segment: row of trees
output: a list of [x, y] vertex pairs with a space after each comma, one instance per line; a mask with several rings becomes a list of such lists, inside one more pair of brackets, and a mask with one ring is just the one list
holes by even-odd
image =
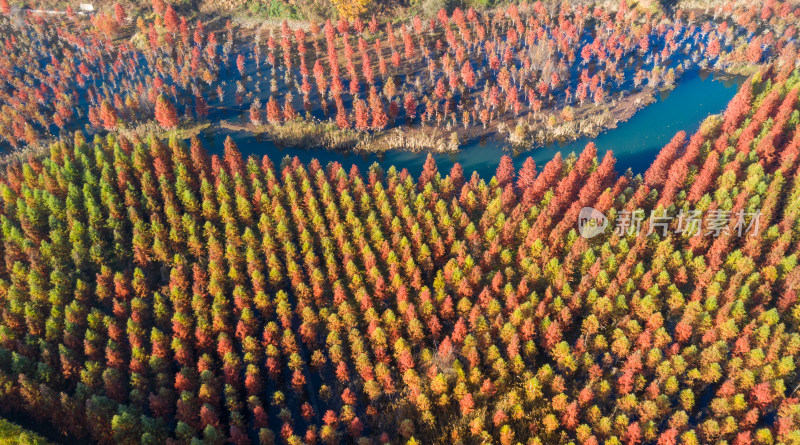
[[[287, 159], [276, 166], [268, 157], [244, 159], [229, 139], [223, 156], [207, 154], [199, 141], [130, 140], [112, 134], [87, 142], [81, 133], [51, 146], [49, 157], [8, 165], [2, 180], [2, 261], [0, 265], [0, 408], [20, 410], [69, 434], [102, 443], [468, 443], [706, 443], [765, 444], [800, 440], [800, 403], [796, 397], [800, 312], [797, 226], [800, 215], [800, 134], [797, 130], [800, 76], [789, 63], [764, 71], [747, 83], [721, 118], [711, 118], [691, 137], [678, 133], [643, 176], [616, 175], [612, 153], [600, 157], [591, 143], [579, 156], [556, 157], [539, 170], [530, 158], [518, 172], [505, 156], [492, 179], [466, 175], [458, 163], [445, 175], [430, 157], [416, 181], [404, 170], [374, 166], [368, 170]], [[761, 212], [760, 231], [737, 237], [732, 220], [719, 237], [680, 235], [675, 219], [667, 232], [611, 233], [585, 240], [576, 233], [579, 210], [588, 205], [606, 214], [613, 228], [624, 211], [700, 211]]]

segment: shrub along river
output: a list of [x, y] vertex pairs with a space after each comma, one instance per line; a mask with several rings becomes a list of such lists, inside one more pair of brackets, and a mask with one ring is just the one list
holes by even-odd
[[[601, 156], [608, 150], [612, 150], [617, 160], [616, 171], [623, 172], [629, 168], [635, 173], [643, 173], [651, 163], [660, 149], [669, 142], [676, 132], [683, 130], [690, 134], [697, 130], [702, 122], [710, 115], [722, 112], [745, 78], [725, 78], [695, 71], [684, 74], [674, 89], [660, 95], [654, 103], [637, 112], [631, 119], [593, 138], [583, 138], [567, 143], [554, 143], [521, 153], [513, 159], [518, 169], [528, 156], [533, 157], [539, 169], [560, 151], [563, 157], [573, 152], [579, 154], [589, 141], [595, 143]], [[390, 150], [378, 153], [358, 154], [315, 149], [277, 147], [270, 141], [257, 138], [251, 134], [220, 129], [211, 133], [206, 133], [204, 142], [211, 152], [221, 154], [224, 140], [229, 135], [234, 139], [243, 155], [267, 155], [278, 165], [285, 156], [298, 157], [304, 164], [315, 158], [323, 165], [338, 160], [348, 171], [354, 163], [364, 174], [375, 161], [385, 169], [394, 166], [399, 169], [405, 168], [416, 177], [422, 170], [427, 154], [400, 150]], [[502, 155], [512, 153], [504, 141], [490, 139], [463, 145], [457, 153], [435, 153], [434, 157], [440, 172], [445, 175], [456, 161], [461, 164], [467, 177], [475, 170], [484, 178], [492, 178]]]

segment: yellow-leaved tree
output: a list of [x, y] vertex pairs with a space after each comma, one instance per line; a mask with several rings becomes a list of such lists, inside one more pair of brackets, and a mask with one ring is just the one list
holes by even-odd
[[333, 3], [341, 17], [351, 20], [356, 18], [364, 14], [369, 10], [372, 0], [332, 0]]

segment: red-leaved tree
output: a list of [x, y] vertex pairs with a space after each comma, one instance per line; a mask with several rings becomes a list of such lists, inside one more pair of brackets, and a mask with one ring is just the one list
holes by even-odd
[[176, 110], [171, 101], [162, 94], [157, 97], [155, 109], [155, 117], [160, 126], [166, 129], [173, 129], [177, 127], [178, 123], [178, 118]]

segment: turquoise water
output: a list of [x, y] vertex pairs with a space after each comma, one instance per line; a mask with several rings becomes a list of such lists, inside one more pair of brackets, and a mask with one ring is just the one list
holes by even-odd
[[[539, 169], [559, 151], [565, 156], [572, 152], [580, 153], [589, 141], [594, 141], [601, 155], [611, 149], [617, 159], [617, 170], [622, 172], [630, 168], [635, 173], [644, 172], [651, 163], [660, 149], [679, 131], [684, 130], [689, 134], [693, 133], [707, 116], [722, 112], [735, 94], [742, 79], [721, 79], [694, 72], [683, 75], [675, 89], [658, 97], [656, 102], [639, 111], [629, 120], [594, 138], [584, 138], [565, 144], [555, 143], [520, 154], [513, 159], [518, 169], [528, 157], [533, 157]], [[244, 156], [252, 154], [259, 156], [266, 154], [277, 164], [286, 156], [297, 157], [304, 163], [316, 158], [325, 166], [328, 162], [339, 161], [348, 171], [354, 163], [364, 172], [375, 161], [385, 168], [393, 165], [399, 169], [406, 168], [415, 176], [421, 172], [427, 153], [416, 153], [398, 150], [362, 155], [321, 150], [308, 150], [300, 148], [278, 148], [269, 141], [260, 141], [248, 134], [232, 133], [232, 137], [236, 142]], [[457, 154], [433, 154], [439, 170], [445, 175], [456, 161], [461, 164], [467, 176], [476, 170], [482, 177], [490, 178], [494, 173], [501, 157], [505, 154], [511, 154], [502, 141], [490, 140], [463, 146]], [[224, 139], [227, 134], [223, 132], [208, 136], [208, 148], [216, 153], [221, 153]]]

